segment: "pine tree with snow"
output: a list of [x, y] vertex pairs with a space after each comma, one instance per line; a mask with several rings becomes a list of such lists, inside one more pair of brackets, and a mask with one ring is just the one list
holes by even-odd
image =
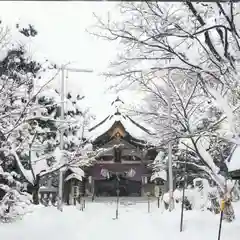
[[8, 37], [10, 33], [1, 23], [0, 26], [2, 36], [0, 44], [1, 49], [0, 70], [0, 137], [0, 219], [2, 221], [10, 221], [22, 215], [26, 212], [26, 207], [30, 204], [30, 200], [29, 196], [24, 189], [23, 183], [26, 176], [23, 174], [18, 153], [20, 146], [24, 143], [26, 135], [22, 134], [25, 130], [27, 117], [31, 114], [31, 107], [35, 97], [32, 95], [34, 83], [38, 79], [37, 74], [41, 68], [40, 64], [30, 58], [25, 50], [23, 46], [16, 46]]
[[31, 180], [26, 179], [29, 185], [29, 190], [33, 195], [33, 202], [37, 205], [39, 202], [38, 196], [38, 192], [40, 185], [40, 173], [44, 171], [50, 167], [56, 162], [55, 155], [55, 151], [60, 142], [56, 139], [59, 134], [56, 122], [57, 111], [58, 111], [57, 107], [59, 104], [55, 98], [59, 99], [58, 98], [58, 94], [52, 95], [50, 94], [50, 90], [42, 90], [35, 98], [34, 106], [32, 114], [28, 118], [25, 127], [23, 135], [26, 136], [23, 144], [19, 148], [18, 154], [20, 159], [21, 163], [26, 171], [30, 171], [31, 175]]
[[[41, 185], [47, 184], [49, 178], [53, 187], [58, 187], [58, 171], [62, 164], [63, 165], [61, 158], [64, 157], [66, 166], [76, 162], [76, 160], [81, 158], [86, 143], [84, 136], [84, 128], [86, 128], [91, 116], [88, 110], [83, 108], [81, 102], [83, 98], [78, 95], [76, 97], [72, 97], [70, 91], [65, 98], [65, 106], [64, 121], [60, 120], [61, 104], [60, 97], [57, 90], [47, 89], [38, 94], [36, 98], [38, 106], [35, 116], [30, 119], [28, 128], [30, 139], [34, 140], [31, 144], [31, 152], [25, 151], [24, 156], [25, 155], [29, 161], [29, 156], [31, 156], [30, 166], [24, 169], [31, 170], [34, 181], [30, 185], [33, 192], [34, 203], [39, 204], [38, 192]], [[63, 127], [64, 131], [63, 138], [63, 150], [59, 151], [60, 143], [60, 131]], [[91, 161], [84, 157], [82, 163], [80, 164], [83, 169], [85, 165], [89, 165]], [[56, 152], [62, 152], [59, 154]]]

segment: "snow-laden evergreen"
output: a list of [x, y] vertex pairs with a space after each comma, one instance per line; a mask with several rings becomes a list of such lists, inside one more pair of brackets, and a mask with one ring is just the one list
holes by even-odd
[[[27, 123], [27, 118], [32, 115], [32, 108], [35, 96], [31, 95], [35, 81], [39, 80], [37, 75], [42, 66], [30, 58], [23, 47], [15, 45], [14, 41], [8, 38], [10, 34], [9, 30], [1, 24], [1, 41], [0, 80], [0, 136], [1, 134], [0, 143], [0, 217], [1, 221], [11, 221], [18, 217], [23, 215], [28, 209], [30, 202], [30, 197], [26, 192], [26, 186], [23, 184], [25, 176], [21, 170], [25, 171], [21, 163], [21, 160], [19, 156], [19, 151], [28, 136], [24, 134]], [[30, 182], [31, 180], [31, 176], [30, 171], [26, 171], [26, 176]]]
[[[71, 166], [81, 177], [85, 175], [79, 167], [91, 164], [94, 158], [87, 155], [90, 151], [85, 150], [86, 137], [84, 135], [91, 116], [88, 109], [81, 106], [82, 97], [78, 95], [72, 98], [70, 93], [66, 94], [64, 102], [65, 108], [65, 116], [64, 121], [60, 120], [60, 110], [61, 104], [59, 92], [50, 88], [48, 85], [53, 79], [46, 79], [42, 80], [42, 71], [48, 70], [49, 64], [45, 67], [32, 59], [24, 47], [18, 46], [14, 43], [10, 42], [6, 39], [8, 32], [3, 32], [8, 29], [2, 26], [2, 52], [0, 64], [0, 100], [0, 165], [1, 169], [0, 178], [0, 192], [1, 218], [7, 221], [23, 214], [25, 209], [31, 203], [39, 204], [39, 189], [41, 184], [44, 180], [44, 175], [53, 178], [52, 174], [58, 175], [59, 169]], [[27, 28], [21, 28], [17, 26], [20, 36], [30, 37], [34, 37], [37, 33], [31, 25]], [[64, 149], [60, 150], [60, 130], [64, 129]]]

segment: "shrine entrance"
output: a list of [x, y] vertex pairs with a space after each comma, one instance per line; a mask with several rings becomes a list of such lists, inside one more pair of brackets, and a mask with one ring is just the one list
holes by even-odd
[[121, 178], [118, 181], [116, 177], [112, 177], [109, 179], [99, 180], [95, 180], [95, 195], [98, 196], [117, 196], [117, 189], [119, 189], [119, 196], [141, 196], [141, 182], [139, 181], [135, 181], [127, 179]]

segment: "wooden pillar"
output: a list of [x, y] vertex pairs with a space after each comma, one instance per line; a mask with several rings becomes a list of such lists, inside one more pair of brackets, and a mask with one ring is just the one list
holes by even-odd
[[69, 201], [70, 205], [73, 205], [74, 203], [74, 186], [73, 179], [70, 179], [70, 188]]
[[142, 176], [142, 180], [141, 178], [142, 182], [141, 187], [141, 196], [145, 196], [146, 195], [145, 192], [145, 186], [147, 183], [147, 176]]
[[90, 196], [88, 195], [93, 195], [94, 191], [94, 181], [92, 177], [93, 176], [88, 176], [85, 180], [85, 195]]
[[142, 183], [141, 188], [141, 196], [144, 196], [144, 185]]
[[94, 196], [95, 194], [95, 181], [92, 177], [91, 190], [91, 192]]
[[[78, 181], [75, 179], [73, 179], [73, 189], [75, 187], [76, 189], [76, 186], [79, 187], [78, 185]], [[75, 206], [76, 204], [76, 196], [74, 193], [73, 202]]]
[[85, 178], [83, 178], [81, 182], [80, 180], [78, 186], [79, 184], [79, 192], [81, 196], [84, 196], [85, 194]]
[[50, 188], [52, 187], [52, 178], [50, 176], [47, 181], [47, 187]]

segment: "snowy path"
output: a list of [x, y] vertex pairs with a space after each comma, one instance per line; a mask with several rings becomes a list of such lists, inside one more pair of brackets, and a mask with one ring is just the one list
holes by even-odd
[[[113, 220], [115, 213], [115, 204], [97, 203], [88, 203], [84, 212], [79, 211], [74, 207], [65, 207], [62, 213], [51, 207], [46, 208], [42, 207], [37, 208], [34, 212], [28, 215], [21, 221], [11, 224], [0, 224], [0, 237], [4, 240], [50, 240], [54, 239], [59, 240], [121, 240], [125, 239], [128, 240], [145, 240], [151, 238], [178, 240], [184, 239], [185, 240], [191, 239], [198, 240], [202, 239], [209, 240], [217, 239], [219, 217], [207, 212], [197, 212], [193, 211], [186, 213], [185, 224], [185, 231], [179, 234], [179, 221], [180, 211], [170, 213], [166, 212], [162, 213], [161, 210], [156, 208], [156, 204], [152, 202], [151, 213], [147, 213], [147, 203], [137, 203], [136, 205], [120, 206], [119, 216], [119, 220]], [[231, 224], [224, 223], [223, 228], [222, 240], [235, 240], [239, 239], [240, 220], [240, 203], [236, 209], [238, 220]]]

